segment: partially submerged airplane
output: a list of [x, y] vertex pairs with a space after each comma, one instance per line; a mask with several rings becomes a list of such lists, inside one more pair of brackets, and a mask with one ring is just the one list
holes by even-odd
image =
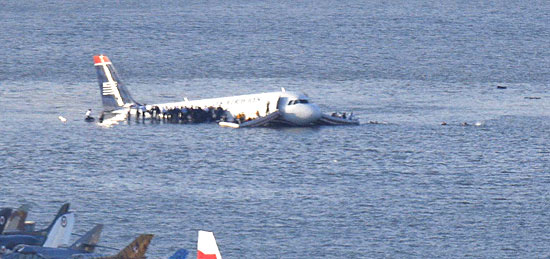
[[[186, 97], [184, 101], [178, 102], [145, 105], [135, 101], [120, 79], [112, 63], [107, 56], [99, 55], [93, 57], [97, 73], [104, 111], [113, 114], [110, 118], [101, 123], [109, 124], [126, 119], [128, 115], [136, 115], [142, 110], [151, 111], [153, 107], [157, 107], [161, 110], [168, 110], [181, 107], [220, 108], [226, 111], [230, 122], [221, 122], [220, 125], [233, 128], [275, 125], [273, 124], [296, 126], [331, 125], [358, 125], [360, 121], [356, 119], [322, 114], [318, 106], [310, 101], [309, 97], [302, 93], [287, 92], [284, 88], [279, 92], [274, 92], [216, 98], [196, 100], [190, 101]], [[239, 124], [231, 122], [236, 117], [245, 117], [247, 121]], [[151, 116], [147, 112], [143, 115]]]
[[0, 248], [12, 250], [16, 246], [21, 244], [26, 245], [33, 245], [47, 247], [57, 247], [68, 244], [74, 225], [74, 214], [68, 211], [69, 207], [68, 202], [61, 207], [53, 221], [48, 227], [42, 230], [29, 232], [25, 231], [6, 232], [0, 235]]

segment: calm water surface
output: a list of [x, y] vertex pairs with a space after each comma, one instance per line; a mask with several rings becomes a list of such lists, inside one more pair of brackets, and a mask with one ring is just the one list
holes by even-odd
[[[83, 233], [98, 223], [106, 223], [101, 244], [121, 249], [140, 233], [155, 233], [148, 255], [152, 258], [166, 258], [179, 248], [195, 251], [197, 229], [213, 231], [224, 258], [287, 258], [318, 257], [334, 258], [411, 257], [549, 257], [550, 200], [550, 96], [548, 90], [550, 79], [550, 5], [543, 1], [460, 2], [442, 1], [321, 1], [252, 1], [200, 2], [158, 1], [3, 1], [0, 10], [0, 125], [0, 206], [33, 205], [28, 218], [45, 227], [61, 204], [68, 201], [78, 217], [74, 232]], [[340, 127], [227, 129], [212, 124], [188, 125], [133, 123], [104, 128], [82, 121], [88, 107], [97, 115], [102, 108], [91, 56], [101, 53], [109, 55], [136, 99], [149, 103], [270, 91], [284, 88], [307, 93], [324, 112], [351, 111], [364, 123], [360, 126]], [[64, 125], [56, 118], [61, 115], [69, 120]], [[480, 126], [459, 126], [463, 121]]]

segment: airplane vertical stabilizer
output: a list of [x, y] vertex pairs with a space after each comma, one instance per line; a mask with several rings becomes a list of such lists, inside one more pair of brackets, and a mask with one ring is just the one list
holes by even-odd
[[167, 259], [186, 259], [189, 253], [186, 249], [180, 249], [177, 251], [171, 256]]
[[68, 212], [57, 218], [56, 219], [53, 225], [50, 229], [42, 246], [56, 248], [60, 246], [64, 246], [68, 245], [75, 222], [74, 213]]
[[129, 92], [121, 81], [114, 67], [108, 57], [103, 55], [98, 55], [93, 57], [94, 59], [94, 65], [96, 68], [103, 106], [105, 111], [112, 111], [123, 107], [127, 104], [132, 104], [136, 103], [131, 96]]
[[106, 259], [126, 259], [141, 258], [145, 258], [145, 254], [150, 243], [154, 235], [150, 234], [143, 234], [138, 237], [131, 243], [122, 250], [116, 255], [112, 256], [101, 257], [99, 258]]
[[89, 253], [92, 253], [95, 249], [96, 246], [99, 241], [103, 226], [102, 224], [97, 224], [94, 228], [89, 231], [76, 241], [69, 247], [70, 249], [82, 251]]
[[197, 259], [222, 259], [221, 255], [217, 246], [215, 238], [212, 232], [204, 231], [200, 230], [198, 233], [197, 250]]
[[5, 227], [5, 226], [8, 222], [8, 220], [10, 217], [12, 213], [12, 209], [10, 208], [4, 208], [0, 210], [0, 234], [4, 231]]
[[[28, 214], [29, 206], [27, 205], [23, 205], [18, 208], [18, 209], [13, 211], [11, 215], [5, 223], [4, 230], [5, 232], [24, 231], [25, 231], [25, 221]], [[0, 233], [2, 233], [1, 229]]]
[[53, 228], [56, 223], [56, 222], [60, 217], [69, 212], [70, 204], [71, 203], [66, 203], [62, 205], [58, 211], [54, 219], [47, 228], [39, 231], [40, 232], [46, 232], [46, 233], [50, 232], [51, 228]]

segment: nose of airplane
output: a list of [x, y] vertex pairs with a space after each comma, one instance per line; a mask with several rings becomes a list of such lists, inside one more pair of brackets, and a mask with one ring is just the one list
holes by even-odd
[[319, 107], [315, 104], [311, 104], [310, 106], [311, 110], [311, 114], [312, 122], [315, 121], [319, 120], [321, 118], [322, 114]]
[[321, 112], [318, 106], [314, 104], [307, 104], [305, 105], [301, 105], [304, 107], [300, 107], [300, 112], [298, 116], [304, 125], [309, 124], [318, 120], [321, 118]]
[[310, 125], [312, 123], [320, 119], [322, 115], [320, 110], [318, 106], [309, 102], [308, 104], [297, 104], [284, 107], [281, 112], [283, 119], [295, 125], [304, 126]]

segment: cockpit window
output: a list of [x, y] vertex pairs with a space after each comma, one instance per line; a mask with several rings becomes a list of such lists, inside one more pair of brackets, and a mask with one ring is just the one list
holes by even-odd
[[309, 103], [308, 100], [302, 99], [298, 99], [300, 100], [293, 100], [289, 101], [288, 105], [292, 105], [300, 103], [306, 104]]

